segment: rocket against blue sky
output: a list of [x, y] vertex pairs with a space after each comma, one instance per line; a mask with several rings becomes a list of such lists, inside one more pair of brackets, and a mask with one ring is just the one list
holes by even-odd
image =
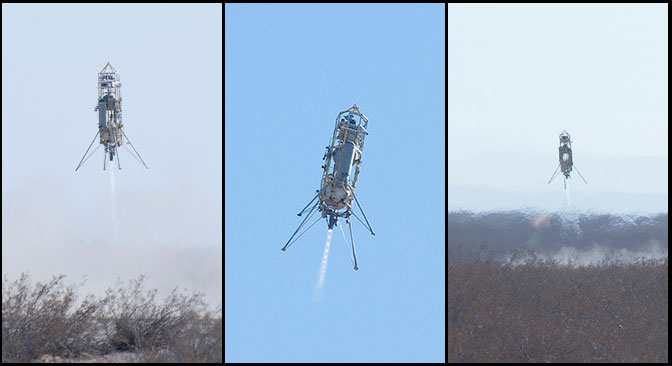
[[98, 136], [100, 137], [100, 144], [105, 147], [105, 152], [103, 169], [105, 170], [108, 157], [110, 161], [114, 161], [115, 155], [118, 168], [121, 169], [119, 160], [118, 147], [125, 146], [124, 142], [131, 146], [134, 152], [128, 151], [132, 155], [148, 169], [147, 166], [133, 146], [123, 130], [122, 115], [122, 104], [120, 76], [112, 66], [108, 62], [98, 75], [98, 101], [94, 111], [98, 111], [98, 126], [99, 130], [81, 160], [75, 171], [77, 171], [84, 163], [98, 148], [94, 149], [87, 157], [88, 152]]
[[[297, 216], [300, 216], [311, 206], [308, 214], [282, 249], [283, 251], [322, 218], [326, 219], [329, 230], [333, 230], [334, 226], [338, 226], [338, 218], [345, 218], [349, 229], [354, 261], [354, 269], [358, 270], [350, 216], [354, 216], [369, 230], [371, 234], [375, 235], [361, 207], [355, 194], [355, 187], [359, 174], [365, 139], [367, 133], [368, 118], [360, 112], [357, 106], [353, 104], [351, 108], [338, 114], [330, 145], [326, 147], [326, 151], [322, 159], [326, 162], [322, 167], [323, 173], [320, 188], [315, 196]], [[294, 240], [296, 235], [313, 214], [318, 211], [322, 214], [319, 218]], [[365, 220], [363, 221], [353, 212], [353, 199]]]

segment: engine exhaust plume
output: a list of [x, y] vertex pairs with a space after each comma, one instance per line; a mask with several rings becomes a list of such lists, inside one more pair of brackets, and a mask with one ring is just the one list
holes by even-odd
[[320, 299], [324, 291], [323, 288], [325, 279], [326, 271], [328, 260], [329, 249], [333, 231], [332, 229], [328, 229], [327, 233], [327, 237], [323, 254], [320, 271], [318, 283], [316, 289], [315, 300]]

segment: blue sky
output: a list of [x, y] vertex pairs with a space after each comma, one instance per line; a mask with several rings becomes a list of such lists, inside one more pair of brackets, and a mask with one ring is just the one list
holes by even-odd
[[[225, 362], [444, 362], [444, 318], [445, 102], [445, 5], [226, 5], [225, 13]], [[377, 236], [371, 236], [357, 221], [353, 225], [360, 271], [354, 272], [340, 230], [334, 232], [322, 298], [313, 298], [326, 237], [326, 223], [320, 222], [285, 252], [279, 251], [301, 220], [295, 214], [310, 201], [319, 185], [323, 152], [333, 132], [335, 116], [355, 104], [371, 120], [356, 192]]]
[[[176, 286], [205, 292], [212, 307], [221, 302], [222, 192], [222, 5], [132, 4], [2, 4], [2, 274], [15, 279], [21, 271], [29, 271], [35, 281], [42, 281], [63, 272], [68, 282], [79, 282], [86, 276], [88, 283], [82, 292], [100, 293], [120, 277], [124, 281], [145, 273], [149, 286], [159, 288], [161, 295]], [[103, 152], [102, 148], [75, 173], [75, 169], [97, 130], [97, 74], [109, 62], [121, 74], [124, 130], [150, 168], [146, 170], [122, 148], [120, 152], [122, 170], [115, 172], [115, 196], [111, 191], [111, 170], [102, 171]]]

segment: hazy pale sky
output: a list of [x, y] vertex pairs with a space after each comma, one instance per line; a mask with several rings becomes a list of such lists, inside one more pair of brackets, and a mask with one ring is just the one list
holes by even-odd
[[668, 31], [667, 4], [448, 4], [448, 156], [449, 208], [451, 204], [450, 185], [470, 185], [512, 190], [559, 191], [563, 184], [545, 186], [557, 164], [558, 133], [566, 129], [572, 136], [575, 162], [590, 184], [585, 185], [575, 178], [571, 189], [595, 194], [617, 192], [667, 194], [668, 106]]
[[[79, 282], [86, 276], [89, 282], [83, 292], [96, 292], [113, 285], [118, 277], [127, 280], [146, 273], [149, 286], [158, 288], [163, 295], [174, 286], [205, 292], [213, 306], [221, 302], [222, 186], [222, 4], [2, 4], [2, 273], [11, 279], [28, 270], [35, 281], [43, 281], [61, 273], [66, 274], [66, 282]], [[147, 171], [124, 150], [120, 149], [122, 171], [115, 171], [113, 196], [111, 170], [104, 172], [102, 148], [75, 173], [75, 168], [97, 131], [97, 74], [109, 62], [121, 74], [124, 130], [149, 167]]]

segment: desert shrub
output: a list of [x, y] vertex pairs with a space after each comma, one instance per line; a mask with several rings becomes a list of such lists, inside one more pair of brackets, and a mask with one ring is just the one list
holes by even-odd
[[134, 352], [140, 362], [222, 362], [222, 350], [221, 309], [209, 312], [203, 300], [203, 294], [183, 295], [176, 288], [162, 303], [156, 303], [157, 290], [144, 290], [145, 276], [130, 281], [126, 287], [121, 284], [115, 290], [110, 288], [102, 299], [89, 295], [75, 308], [77, 286], [65, 286], [61, 275], [44, 284], [32, 284], [27, 273], [12, 283], [3, 278], [2, 299], [2, 344], [3, 362], [29, 362], [48, 355], [64, 358], [75, 358], [83, 355], [101, 355], [113, 352]]
[[62, 281], [65, 276], [54, 277], [46, 283], [37, 283], [33, 286], [28, 276], [25, 272], [18, 280], [10, 283], [7, 278], [3, 278], [2, 297], [2, 352], [3, 362], [27, 362], [45, 353], [69, 357], [78, 355], [85, 350], [97, 350], [101, 340], [96, 337], [99, 326], [96, 318], [100, 313], [105, 300], [98, 300], [93, 296], [87, 296], [73, 312], [75, 302], [77, 286], [65, 286]]
[[202, 294], [184, 295], [175, 290], [159, 305], [155, 304], [156, 290], [144, 291], [143, 284], [145, 279], [142, 275], [139, 279], [130, 281], [128, 287], [120, 287], [115, 291], [108, 289], [105, 312], [106, 316], [106, 323], [110, 325], [107, 334], [111, 347], [119, 351], [136, 351], [142, 359], [152, 362], [217, 362], [217, 353], [221, 361], [221, 325], [218, 336], [215, 328], [217, 321], [213, 313], [207, 311]]

